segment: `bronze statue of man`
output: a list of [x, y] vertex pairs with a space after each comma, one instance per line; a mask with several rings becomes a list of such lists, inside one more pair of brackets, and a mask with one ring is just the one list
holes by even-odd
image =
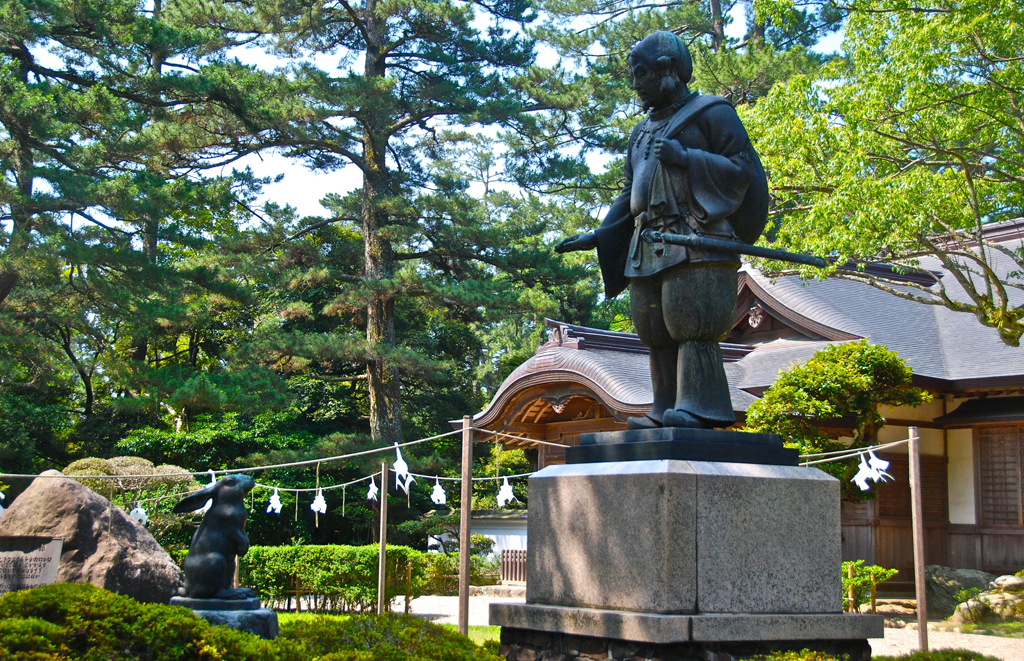
[[719, 343], [732, 326], [737, 299], [737, 271], [741, 263], [738, 254], [704, 251], [640, 239], [644, 229], [755, 243], [766, 225], [769, 192], [763, 167], [733, 106], [721, 98], [693, 93], [686, 87], [692, 76], [692, 60], [686, 44], [673, 33], [658, 31], [638, 43], [627, 58], [633, 87], [649, 116], [632, 130], [626, 158], [624, 188], [597, 231], [569, 236], [556, 246], [558, 253], [597, 248], [607, 298], [612, 298], [631, 286], [631, 317], [641, 341], [649, 348], [654, 400], [648, 415], [628, 419], [629, 428], [684, 427], [707, 428], [731, 426], [735, 421]]

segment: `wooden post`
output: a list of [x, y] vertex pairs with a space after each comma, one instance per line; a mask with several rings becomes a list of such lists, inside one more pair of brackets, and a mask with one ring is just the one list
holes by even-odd
[[405, 614], [410, 614], [411, 585], [412, 579], [412, 560], [408, 558], [407, 563], [406, 590], [405, 601]]
[[377, 614], [384, 613], [387, 601], [385, 596], [386, 586], [386, 551], [388, 495], [389, 463], [385, 460], [382, 464], [380, 496], [380, 518], [378, 584]]
[[871, 613], [877, 613], [877, 584], [875, 581], [875, 575], [871, 573]]
[[917, 427], [909, 427], [909, 474], [910, 480], [914, 560], [918, 629], [918, 642], [920, 651], [928, 651], [927, 608], [925, 568], [925, 534], [923, 518], [922, 483], [920, 456], [920, 441]]
[[849, 603], [848, 612], [854, 612], [856, 606], [856, 612], [859, 612], [859, 606], [856, 605], [856, 601], [854, 577], [855, 573], [853, 564], [849, 564], [847, 574], [850, 584], [848, 591], [848, 601]]
[[461, 502], [460, 525], [460, 558], [459, 579], [458, 630], [462, 635], [468, 635], [468, 620], [470, 564], [471, 510], [472, 480], [472, 447], [473, 439], [472, 420], [471, 416], [464, 416], [462, 440], [463, 444], [462, 454]]

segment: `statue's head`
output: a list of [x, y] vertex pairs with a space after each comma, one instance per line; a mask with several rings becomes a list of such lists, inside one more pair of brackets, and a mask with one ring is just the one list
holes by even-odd
[[672, 104], [679, 91], [685, 89], [692, 76], [692, 59], [688, 48], [683, 40], [675, 34], [665, 31], [657, 31], [639, 42], [631, 51], [627, 60], [632, 78], [632, 87], [637, 93], [644, 108], [660, 109]]

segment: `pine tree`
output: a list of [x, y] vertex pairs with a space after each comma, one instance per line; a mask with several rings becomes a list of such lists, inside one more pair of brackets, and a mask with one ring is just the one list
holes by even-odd
[[260, 183], [247, 174], [208, 176], [203, 173], [259, 148], [251, 133], [239, 130], [251, 108], [252, 90], [273, 87], [274, 78], [222, 56], [235, 42], [240, 14], [216, 13], [186, 1], [154, 4], [151, 11], [134, 2], [40, 2], [21, 0], [0, 4], [0, 211], [5, 226], [0, 238], [0, 310], [16, 338], [19, 324], [52, 341], [80, 381], [82, 414], [92, 416], [99, 395], [93, 381], [98, 369], [103, 373], [104, 386], [122, 394], [138, 394], [139, 382], [148, 378], [149, 339], [160, 325], [175, 324], [191, 315], [189, 296], [201, 290], [229, 298], [244, 297], [234, 274], [211, 262], [207, 248], [213, 235], [248, 218], [247, 202]]
[[[522, 80], [533, 60], [533, 45], [521, 30], [533, 18], [529, 5], [521, 0], [492, 3], [457, 3], [446, 0], [430, 0], [413, 6], [368, 0], [362, 3], [295, 2], [280, 0], [256, 5], [255, 13], [273, 26], [272, 46], [279, 55], [328, 55], [344, 69], [336, 74], [304, 61], [290, 67], [304, 106], [261, 130], [278, 137], [276, 144], [314, 169], [331, 170], [353, 165], [361, 174], [361, 187], [354, 194], [331, 196], [326, 202], [333, 216], [300, 220], [279, 215], [278, 238], [290, 244], [277, 248], [278, 261], [300, 266], [295, 287], [307, 295], [284, 313], [300, 317], [302, 328], [286, 351], [278, 337], [276, 355], [304, 369], [312, 359], [328, 370], [321, 377], [365, 382], [370, 430], [375, 442], [390, 443], [401, 440], [402, 375], [425, 375], [446, 367], [404, 343], [398, 323], [404, 301], [422, 300], [422, 309], [448, 310], [453, 318], [488, 304], [498, 309], [511, 292], [493, 285], [495, 273], [518, 266], [500, 229], [479, 224], [487, 214], [467, 192], [464, 177], [444, 163], [467, 137], [465, 126], [515, 123], [529, 101]], [[326, 323], [332, 314], [338, 323]]]

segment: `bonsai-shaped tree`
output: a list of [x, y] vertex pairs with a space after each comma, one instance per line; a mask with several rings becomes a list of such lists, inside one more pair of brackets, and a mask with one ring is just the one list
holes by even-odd
[[[751, 405], [747, 413], [746, 425], [749, 431], [779, 433], [786, 439], [787, 446], [796, 448], [804, 454], [870, 446], [886, 422], [878, 409], [882, 406], [916, 406], [931, 400], [929, 392], [911, 385], [912, 371], [895, 351], [861, 340], [826, 346], [805, 362], [782, 372], [762, 398]], [[857, 461], [848, 460], [819, 466], [842, 481], [844, 497], [854, 501], [862, 498], [862, 492], [851, 488], [850, 479], [857, 470]], [[849, 447], [839, 441], [837, 427], [852, 427], [853, 441]]]

